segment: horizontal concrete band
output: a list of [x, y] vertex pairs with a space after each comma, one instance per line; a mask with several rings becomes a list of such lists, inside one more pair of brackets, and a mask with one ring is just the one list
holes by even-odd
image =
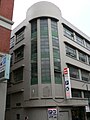
[[1, 26], [7, 29], [11, 30], [11, 26], [12, 26], [14, 22], [13, 22], [10, 20], [2, 16], [0, 16], [0, 26]]

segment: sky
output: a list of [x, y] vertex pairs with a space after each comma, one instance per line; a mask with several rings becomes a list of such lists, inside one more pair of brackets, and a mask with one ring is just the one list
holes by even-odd
[[[43, 1], [48, 1], [53, 3], [57, 6], [58, 6], [61, 11], [62, 15], [62, 17], [68, 21], [76, 27], [83, 32], [88, 36], [90, 37], [90, 0], [45, 0]], [[26, 13], [29, 7], [31, 7], [34, 3], [42, 1], [40, 0], [15, 0], [14, 4], [13, 19], [14, 25], [12, 26], [12, 30], [13, 29], [19, 24], [26, 18]]]

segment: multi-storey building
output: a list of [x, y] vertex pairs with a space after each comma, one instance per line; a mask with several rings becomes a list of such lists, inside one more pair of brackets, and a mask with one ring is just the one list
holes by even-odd
[[7, 54], [5, 53], [9, 53], [10, 44], [8, 43], [10, 43], [11, 29], [12, 23], [13, 25], [12, 18], [13, 10], [14, 0], [0, 0], [0, 120], [4, 120], [5, 112], [6, 95], [7, 87], [7, 82], [3, 81], [1, 81], [1, 79], [3, 75], [4, 72], [2, 72], [1, 61], [2, 55]]
[[[87, 99], [90, 95], [90, 38], [62, 17], [61, 12], [58, 7], [51, 3], [47, 2], [38, 2], [29, 8], [26, 14], [26, 19], [12, 31], [10, 46], [10, 53], [12, 57], [11, 62], [11, 71], [10, 76], [11, 74], [10, 80], [8, 84], [7, 105], [6, 120], [24, 120], [28, 115], [29, 120], [53, 120], [51, 119], [60, 120], [87, 120], [87, 116], [89, 119], [89, 109], [86, 109], [88, 105], [88, 101]], [[67, 99], [67, 95], [65, 85], [67, 85], [65, 81], [67, 72], [65, 68], [69, 68], [69, 72], [68, 79], [70, 78], [69, 88], [71, 91], [71, 97]]]
[[0, 0], [0, 52], [8, 53], [9, 51], [10, 39], [11, 27], [13, 24], [12, 20], [13, 10], [14, 0], [8, 0], [10, 1], [4, 0]]

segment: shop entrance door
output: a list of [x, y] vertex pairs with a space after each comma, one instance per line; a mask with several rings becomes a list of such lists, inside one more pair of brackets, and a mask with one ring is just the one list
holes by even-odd
[[69, 120], [69, 112], [67, 111], [59, 111], [59, 113], [58, 120]]

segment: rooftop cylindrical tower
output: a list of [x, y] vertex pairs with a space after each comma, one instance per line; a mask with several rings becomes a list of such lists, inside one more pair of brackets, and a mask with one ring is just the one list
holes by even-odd
[[26, 16], [28, 20], [29, 20], [43, 16], [41, 17], [50, 17], [55, 18], [59, 20], [61, 15], [61, 11], [60, 10], [57, 6], [50, 2], [43, 1], [41, 2], [36, 3], [30, 7], [27, 11], [27, 12]]

